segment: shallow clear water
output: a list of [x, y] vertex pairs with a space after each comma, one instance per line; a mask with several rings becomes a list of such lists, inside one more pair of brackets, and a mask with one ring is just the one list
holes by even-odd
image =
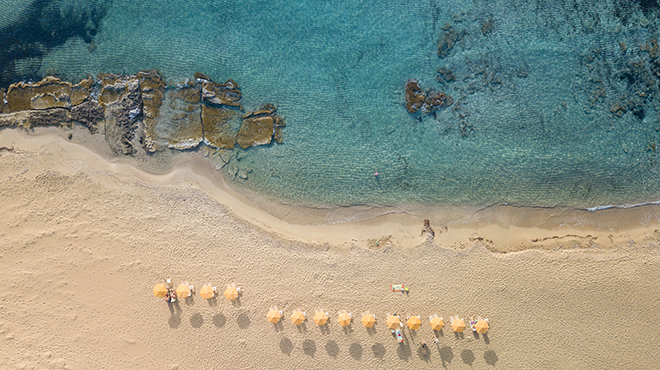
[[[285, 144], [249, 148], [228, 166], [248, 172], [247, 180], [236, 177], [235, 184], [287, 202], [318, 206], [355, 205], [478, 205], [500, 203], [540, 206], [564, 205], [578, 207], [642, 202], [660, 199], [659, 168], [654, 146], [659, 142], [657, 75], [653, 73], [654, 57], [640, 47], [658, 35], [655, 9], [640, 8], [636, 2], [568, 1], [556, 4], [507, 1], [299, 1], [281, 0], [251, 1], [177, 0], [154, 2], [112, 1], [92, 3], [104, 11], [92, 43], [75, 35], [46, 48], [43, 55], [12, 61], [16, 75], [43, 75], [54, 71], [73, 81], [89, 73], [110, 72], [133, 73], [143, 69], [159, 69], [171, 83], [184, 80], [199, 70], [217, 80], [234, 79], [241, 87], [246, 110], [273, 102], [286, 121]], [[433, 88], [454, 96], [455, 104], [432, 115], [411, 115], [405, 110], [404, 85], [408, 78], [419, 78], [422, 89]], [[448, 23], [463, 37], [444, 59], [437, 56], [437, 45]], [[610, 112], [610, 105], [635, 98], [638, 104], [619, 118]], [[90, 2], [64, 1], [62, 8], [89, 14]], [[438, 67], [450, 68], [457, 80], [441, 84], [436, 78]], [[492, 20], [492, 33], [481, 30], [486, 21]], [[636, 70], [630, 63], [645, 62]]]

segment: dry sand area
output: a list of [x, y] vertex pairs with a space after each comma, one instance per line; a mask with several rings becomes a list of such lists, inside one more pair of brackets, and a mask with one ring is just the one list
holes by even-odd
[[[109, 161], [87, 149], [55, 135], [30, 136], [10, 129], [0, 132], [0, 308], [0, 368], [143, 369], [269, 369], [360, 368], [535, 369], [653, 369], [660, 363], [660, 268], [659, 237], [651, 221], [637, 229], [593, 231], [610, 235], [608, 243], [573, 244], [565, 235], [587, 235], [588, 230], [538, 230], [474, 225], [446, 240], [454, 225], [430, 242], [419, 236], [419, 219], [388, 218], [355, 225], [295, 226], [276, 220], [189, 167], [161, 175], [146, 174], [128, 162]], [[233, 282], [244, 289], [239, 301], [194, 299], [169, 306], [150, 292], [153, 286], [169, 277], [176, 283], [188, 281], [198, 287], [211, 282], [221, 290]], [[427, 317], [435, 312], [447, 319], [452, 315], [489, 317], [492, 326], [487, 335], [476, 336], [468, 330], [456, 337], [448, 324], [426, 357], [419, 350], [419, 341], [433, 338]], [[399, 345], [385, 326], [386, 313], [422, 316], [423, 326], [415, 332], [405, 330], [405, 345]], [[496, 252], [486, 241], [495, 240], [505, 250], [506, 234], [548, 236], [554, 245], [524, 250], [514, 235], [516, 252]], [[331, 318], [327, 329], [319, 329], [311, 319], [316, 309], [328, 310]], [[393, 235], [390, 247], [369, 249], [368, 239], [387, 233]], [[368, 310], [377, 315], [375, 330], [369, 332], [358, 322], [361, 313]], [[349, 310], [355, 319], [349, 330], [342, 329], [335, 321], [339, 310]], [[265, 314], [272, 305], [285, 311], [280, 325], [268, 324]], [[307, 311], [308, 322], [299, 328], [288, 320], [293, 308]], [[410, 285], [409, 295], [389, 292], [393, 282]]]

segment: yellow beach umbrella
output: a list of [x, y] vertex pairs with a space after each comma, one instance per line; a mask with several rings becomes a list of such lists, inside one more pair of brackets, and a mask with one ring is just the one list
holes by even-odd
[[295, 310], [291, 316], [291, 319], [294, 324], [301, 325], [305, 320], [305, 316], [302, 311], [297, 310], [296, 312]]
[[328, 317], [326, 313], [322, 311], [320, 311], [315, 313], [314, 320], [316, 324], [316, 325], [321, 326], [325, 325], [328, 319]]
[[341, 313], [340, 315], [339, 313], [338, 320], [339, 324], [343, 327], [350, 325], [351, 321], [351, 316], [348, 315], [350, 314], [345, 313]]
[[489, 323], [484, 320], [478, 320], [476, 324], [475, 325], [477, 333], [486, 333], [489, 329]]
[[444, 322], [441, 318], [437, 317], [433, 317], [430, 321], [430, 323], [433, 331], [434, 330], [441, 331], [444, 326]]
[[375, 323], [375, 318], [373, 314], [364, 314], [361, 320], [361, 324], [362, 323], [364, 327], [369, 328], [373, 327], [373, 326]]
[[234, 287], [227, 287], [225, 291], [224, 292], [225, 297], [229, 300], [236, 300], [239, 294], [236, 288]]
[[461, 319], [455, 319], [451, 324], [452, 328], [454, 332], [462, 332], [465, 328], [466, 326], [463, 320]]
[[407, 324], [410, 329], [413, 330], [418, 330], [421, 325], [421, 320], [419, 316], [412, 316], [407, 320]]
[[212, 287], [208, 285], [204, 285], [200, 290], [200, 295], [205, 299], [210, 299], [214, 297], [214, 291]]
[[386, 323], [389, 329], [397, 329], [400, 325], [400, 321], [399, 317], [394, 315], [391, 315], [387, 318]]
[[278, 323], [281, 317], [281, 315], [279, 311], [272, 309], [268, 312], [267, 317], [267, 318], [270, 323]]
[[177, 296], [181, 299], [183, 299], [189, 297], [191, 294], [190, 288], [189, 286], [184, 284], [181, 284], [177, 287], [176, 292]]
[[165, 295], [168, 291], [166, 286], [164, 285], [166, 284], [158, 284], [153, 288], [153, 292], [155, 296], [160, 298], [165, 296]]

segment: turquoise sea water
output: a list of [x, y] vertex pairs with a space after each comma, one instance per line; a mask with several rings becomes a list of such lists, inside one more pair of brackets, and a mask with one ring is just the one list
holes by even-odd
[[[273, 102], [286, 121], [285, 143], [247, 149], [227, 167], [248, 172], [247, 180], [237, 177], [232, 182], [237, 186], [293, 203], [315, 206], [380, 205], [481, 205], [503, 203], [518, 205], [588, 207], [660, 200], [659, 165], [655, 147], [660, 145], [658, 70], [651, 40], [659, 36], [656, 1], [468, 1], [290, 1], [274, 0], [256, 1], [178, 0], [142, 2], [125, 0], [103, 1], [33, 1], [45, 8], [36, 12], [22, 2], [21, 11], [0, 17], [5, 50], [27, 33], [7, 35], [7, 29], [45, 30], [34, 22], [54, 12], [76, 21], [54, 41], [34, 41], [39, 52], [16, 52], [4, 60], [3, 81], [56, 73], [72, 81], [101, 72], [133, 73], [145, 69], [159, 69], [170, 83], [192, 77], [194, 72], [203, 72], [218, 81], [233, 78], [241, 87], [246, 110]], [[419, 79], [421, 88], [433, 88], [453, 96], [455, 104], [429, 115], [411, 114], [405, 110], [404, 83], [409, 78]], [[449, 24], [460, 38], [444, 59], [437, 56], [438, 41], [447, 33]], [[439, 67], [450, 69], [457, 80], [443, 83], [437, 79]], [[610, 112], [610, 107], [621, 102], [628, 109], [620, 118]]]

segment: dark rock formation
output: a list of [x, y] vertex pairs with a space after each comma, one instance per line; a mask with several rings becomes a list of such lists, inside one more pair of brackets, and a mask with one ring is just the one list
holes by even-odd
[[125, 76], [117, 75], [100, 75], [102, 89], [99, 97], [99, 101], [102, 105], [104, 109], [105, 121], [105, 139], [113, 150], [118, 153], [125, 154], [134, 154], [136, 145], [136, 139], [139, 139], [137, 130], [139, 121], [142, 115], [142, 104], [140, 86], [140, 82], [136, 75]]
[[[244, 149], [253, 146], [270, 144], [277, 129], [285, 126], [284, 121], [275, 114], [276, 109], [272, 104], [267, 104], [256, 111], [247, 113], [244, 115], [241, 127], [236, 138], [236, 142]], [[282, 141], [282, 133], [278, 132], [278, 139]]]
[[223, 84], [219, 84], [211, 81], [204, 81], [202, 84], [202, 101], [207, 104], [214, 105], [223, 105], [238, 108], [242, 110], [242, 107], [240, 101], [242, 96], [238, 84], [231, 79]]
[[88, 100], [78, 105], [71, 108], [71, 119], [76, 122], [78, 122], [86, 126], [93, 135], [99, 131], [99, 126], [103, 127], [102, 124], [105, 116], [104, 115], [103, 107], [95, 100]]
[[483, 35], [486, 36], [493, 32], [494, 22], [492, 18], [489, 18], [481, 27]]
[[446, 24], [443, 28], [443, 32], [441, 37], [438, 43], [438, 56], [441, 58], [446, 58], [455, 45], [459, 39], [459, 35], [456, 31], [450, 24]]
[[198, 80], [212, 81], [212, 79], [208, 76], [200, 72], [196, 72], [194, 75], [194, 77], [197, 81]]
[[48, 76], [42, 80], [33, 84], [20, 82], [10, 85], [6, 95], [7, 103], [3, 111], [9, 113], [26, 110], [37, 109], [46, 109], [60, 107], [68, 108], [71, 105], [70, 100], [71, 99], [72, 85], [67, 82], [62, 82], [58, 77]]
[[5, 126], [13, 126], [28, 129], [39, 126], [52, 126], [56, 125], [63, 126], [69, 126], [71, 123], [71, 118], [68, 110], [61, 108], [52, 108], [54, 109], [40, 110], [29, 110], [0, 115], [0, 127]]
[[236, 143], [236, 137], [240, 128], [240, 124], [232, 124], [232, 120], [236, 115], [236, 110], [229, 109], [222, 107], [217, 108], [205, 105], [202, 105], [202, 121], [204, 132], [204, 142], [208, 145], [212, 147], [227, 149], [233, 149]]
[[448, 69], [443, 67], [439, 67], [437, 70], [438, 74], [436, 77], [436, 80], [441, 83], [448, 83], [452, 82], [456, 80], [451, 70]]
[[419, 86], [419, 81], [415, 79], [406, 80], [406, 108], [411, 113], [415, 113], [419, 111], [423, 113], [429, 113], [441, 106], [449, 106], [453, 103], [453, 99], [444, 93], [430, 89], [424, 92]]

